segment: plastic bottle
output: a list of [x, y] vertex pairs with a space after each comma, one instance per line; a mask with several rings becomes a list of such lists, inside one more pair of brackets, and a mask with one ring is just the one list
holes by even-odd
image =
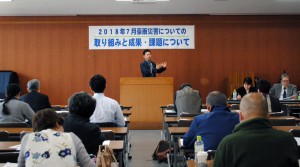
[[203, 152], [204, 150], [204, 145], [202, 141], [201, 136], [197, 136], [197, 139], [194, 144], [195, 156], [195, 163], [198, 164], [197, 153], [199, 152]]
[[237, 100], [237, 93], [235, 89], [234, 88], [233, 95], [233, 100]]

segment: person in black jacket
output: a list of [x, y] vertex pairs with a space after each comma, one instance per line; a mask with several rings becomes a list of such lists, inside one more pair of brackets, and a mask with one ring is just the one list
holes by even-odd
[[147, 49], [143, 51], [143, 54], [144, 60], [140, 65], [141, 72], [143, 77], [156, 77], [156, 73], [161, 73], [166, 70], [167, 62], [162, 62], [164, 63], [157, 64], [152, 61], [151, 60], [152, 55], [150, 50], [148, 49]]
[[236, 90], [237, 94], [237, 100], [241, 100], [241, 98], [245, 95], [250, 92], [257, 92], [257, 89], [256, 88], [252, 86], [252, 78], [250, 77], [245, 77], [244, 79], [243, 86], [239, 88]]
[[102, 145], [103, 139], [102, 135], [101, 137], [101, 132], [99, 128], [96, 124], [90, 122], [89, 118], [93, 113], [95, 109], [96, 105], [96, 101], [92, 96], [85, 92], [80, 92], [72, 95], [69, 99], [68, 103], [69, 109], [69, 113], [66, 117], [64, 121], [64, 128], [65, 132], [72, 132], [80, 138], [86, 149], [89, 154], [92, 154], [97, 155], [99, 145]]
[[268, 112], [281, 112], [281, 105], [279, 99], [269, 94], [269, 93], [271, 86], [270, 82], [267, 80], [260, 80], [257, 82], [257, 86], [258, 92], [262, 93], [267, 100], [268, 106]]
[[29, 104], [30, 107], [36, 112], [43, 109], [50, 108], [51, 108], [51, 105], [48, 96], [44, 94], [40, 93], [40, 81], [36, 79], [31, 79], [27, 84], [27, 90], [29, 93], [25, 95], [21, 96], [20, 100]]

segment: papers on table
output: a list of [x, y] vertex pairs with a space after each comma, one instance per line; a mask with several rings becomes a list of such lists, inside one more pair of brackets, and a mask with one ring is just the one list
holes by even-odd
[[18, 163], [12, 163], [8, 162], [4, 164], [1, 163], [0, 166], [5, 167], [17, 167], [18, 165]]
[[17, 149], [15, 150], [20, 150], [21, 144], [17, 144], [19, 145], [15, 145], [8, 148], [10, 148]]
[[297, 142], [297, 145], [300, 146], [300, 137], [294, 137]]
[[204, 113], [209, 113], [208, 109], [201, 109], [201, 112]]
[[105, 140], [102, 145], [109, 145], [110, 144], [110, 140]]
[[67, 113], [69, 113], [69, 111], [63, 110], [59, 111], [54, 111], [58, 114]]
[[165, 110], [166, 113], [176, 113], [176, 111], [174, 110]]
[[284, 98], [281, 100], [294, 100], [292, 98], [294, 97], [292, 96]]

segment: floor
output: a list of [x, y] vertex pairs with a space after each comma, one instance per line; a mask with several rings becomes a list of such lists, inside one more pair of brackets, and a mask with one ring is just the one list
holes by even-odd
[[132, 146], [130, 155], [132, 155], [132, 159], [129, 162], [128, 166], [131, 167], [168, 167], [168, 163], [159, 163], [156, 161], [152, 160], [152, 155], [159, 142], [161, 139], [161, 130], [130, 130], [131, 137], [130, 142]]

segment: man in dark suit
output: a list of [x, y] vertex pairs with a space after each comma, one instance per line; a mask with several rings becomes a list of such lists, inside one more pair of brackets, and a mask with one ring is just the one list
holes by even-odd
[[279, 99], [271, 95], [269, 95], [269, 93], [271, 85], [269, 81], [267, 80], [260, 80], [257, 82], [257, 86], [258, 92], [259, 92], [263, 94], [267, 100], [268, 106], [268, 112], [281, 112], [281, 106], [279, 100]]
[[156, 73], [161, 73], [166, 70], [167, 63], [165, 62], [155, 65], [157, 64], [152, 61], [151, 60], [151, 51], [148, 49], [147, 49], [143, 51], [143, 54], [144, 60], [140, 65], [140, 67], [143, 77], [156, 77]]
[[269, 94], [274, 96], [275, 97], [280, 99], [281, 100], [292, 99], [296, 99], [297, 95], [297, 86], [289, 83], [289, 76], [286, 74], [282, 74], [281, 79], [281, 83], [276, 84], [275, 83], [271, 89], [270, 88]]
[[31, 80], [27, 83], [27, 90], [29, 93], [21, 97], [20, 100], [25, 102], [29, 104], [32, 109], [36, 112], [42, 109], [49, 108], [51, 108], [51, 105], [48, 96], [38, 92], [40, 92], [40, 84], [39, 80], [35, 79]]

